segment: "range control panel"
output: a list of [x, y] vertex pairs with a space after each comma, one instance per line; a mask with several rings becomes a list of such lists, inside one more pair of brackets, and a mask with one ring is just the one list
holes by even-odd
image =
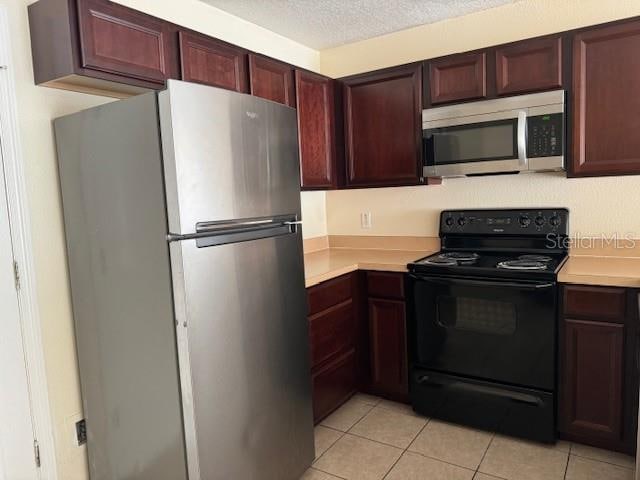
[[568, 210], [564, 208], [544, 208], [538, 209], [478, 210], [446, 210], [441, 213], [440, 224], [440, 235], [453, 234], [486, 235], [545, 235], [549, 233], [563, 235], [568, 235]]
[[564, 117], [564, 113], [556, 113], [529, 117], [527, 119], [527, 157], [538, 157], [563, 156], [563, 147]]

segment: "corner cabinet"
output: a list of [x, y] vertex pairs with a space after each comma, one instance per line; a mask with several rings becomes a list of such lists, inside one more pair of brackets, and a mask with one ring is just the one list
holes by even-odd
[[249, 58], [250, 88], [250, 93], [253, 95], [287, 105], [291, 107], [295, 107], [294, 68], [290, 65], [258, 54], [250, 53]]
[[630, 453], [635, 452], [638, 408], [638, 330], [637, 321], [638, 297], [635, 291], [622, 288], [575, 285], [566, 285], [562, 287], [563, 297], [563, 309], [560, 329], [559, 430], [566, 439], [605, 448]]
[[574, 176], [584, 176], [640, 174], [640, 95], [640, 54], [640, 20], [636, 20], [585, 29], [575, 34], [573, 41], [573, 81], [571, 99], [573, 119], [573, 136], [572, 167], [569, 173]]
[[342, 150], [337, 144], [340, 137], [336, 134], [336, 116], [337, 104], [335, 81], [327, 77], [301, 70], [295, 70], [296, 105], [298, 114], [298, 127], [301, 173], [301, 186], [304, 190], [337, 188], [340, 182], [341, 170], [340, 165], [343, 160], [338, 153]]
[[248, 94], [248, 52], [243, 49], [195, 32], [185, 31], [179, 31], [179, 38], [180, 62], [182, 80], [228, 89]]
[[344, 118], [346, 161], [346, 185], [352, 187], [414, 185], [426, 183], [422, 176], [421, 153], [422, 68], [420, 63], [382, 70], [342, 79], [344, 96]]

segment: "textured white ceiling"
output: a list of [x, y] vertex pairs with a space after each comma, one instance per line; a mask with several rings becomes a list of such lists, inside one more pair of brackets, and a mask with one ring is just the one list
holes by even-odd
[[201, 0], [239, 17], [315, 49], [323, 49], [365, 39], [424, 24], [431, 23], [514, 2], [519, 0], [271, 0]]

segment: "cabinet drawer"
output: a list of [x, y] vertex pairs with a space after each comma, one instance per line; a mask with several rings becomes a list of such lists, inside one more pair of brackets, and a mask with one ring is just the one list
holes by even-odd
[[324, 282], [318, 285], [308, 288], [309, 316], [313, 315], [348, 299], [352, 298], [352, 274], [347, 274]]
[[317, 423], [340, 406], [345, 401], [355, 392], [355, 379], [356, 375], [355, 350], [351, 350], [316, 372], [312, 375], [313, 391], [313, 410], [315, 423]]
[[354, 347], [354, 329], [355, 325], [354, 320], [352, 299], [349, 299], [316, 315], [310, 317], [310, 333], [311, 359], [312, 367], [317, 366], [339, 352], [346, 351]]
[[624, 288], [606, 287], [578, 286], [568, 285], [564, 289], [564, 314], [571, 317], [586, 318], [617, 323], [623, 323], [625, 314], [626, 292]]
[[400, 299], [404, 299], [404, 275], [400, 273], [388, 272], [367, 272], [367, 292], [369, 297], [376, 297]]

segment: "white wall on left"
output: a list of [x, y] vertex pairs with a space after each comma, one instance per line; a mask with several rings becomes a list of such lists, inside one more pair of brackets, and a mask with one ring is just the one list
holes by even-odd
[[[108, 102], [114, 99], [35, 86], [33, 78], [27, 7], [34, 0], [0, 0], [7, 7], [11, 29], [12, 50], [15, 67], [14, 75], [17, 89], [19, 124], [28, 191], [28, 200], [31, 217], [38, 301], [40, 312], [45, 359], [59, 479], [68, 480], [84, 480], [88, 478], [85, 449], [74, 446], [74, 423], [82, 413], [68, 279], [60, 195], [53, 133], [51, 121], [57, 117]], [[121, 0], [120, 3], [188, 27], [312, 70], [318, 70], [320, 56], [313, 50], [194, 0]], [[304, 217], [313, 218], [320, 226], [312, 230], [326, 231], [326, 220], [324, 216], [324, 194], [303, 194]]]

